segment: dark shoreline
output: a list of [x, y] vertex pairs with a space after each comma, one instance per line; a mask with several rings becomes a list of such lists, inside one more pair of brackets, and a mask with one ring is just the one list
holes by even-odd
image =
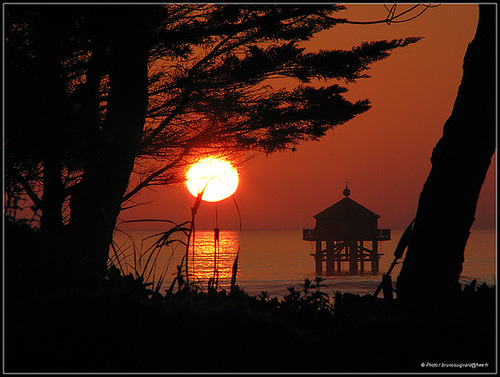
[[112, 270], [106, 281], [98, 285], [83, 284], [70, 269], [48, 270], [52, 266], [49, 254], [33, 254], [33, 243], [40, 241], [16, 231], [7, 234], [6, 245], [4, 367], [5, 373], [98, 373], [208, 373], [212, 372], [257, 373], [338, 373], [347, 372], [370, 373], [394, 372], [407, 373], [496, 373], [497, 347], [496, 287], [467, 285], [452, 302], [425, 307], [393, 300], [336, 292], [334, 306], [329, 305], [324, 292], [312, 285], [306, 294], [299, 284], [283, 300], [249, 295], [237, 288], [233, 293], [215, 292], [178, 291], [172, 294], [152, 294], [144, 284], [130, 275], [125, 277]]
[[[5, 372], [289, 372], [491, 372], [496, 370], [496, 345], [494, 288], [484, 287], [451, 309], [418, 310], [368, 296], [338, 295], [343, 304], [333, 313], [294, 308], [289, 311], [277, 308], [276, 301], [249, 296], [240, 291], [233, 295], [190, 293], [146, 300], [123, 292], [76, 292], [39, 298], [6, 306]], [[443, 367], [438, 364], [488, 363], [488, 367]]]

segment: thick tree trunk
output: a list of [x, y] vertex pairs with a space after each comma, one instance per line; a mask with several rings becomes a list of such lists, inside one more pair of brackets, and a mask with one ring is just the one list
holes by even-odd
[[496, 44], [495, 37], [496, 9], [494, 5], [479, 5], [479, 20], [475, 38], [469, 45], [464, 59], [462, 79], [452, 113], [444, 126], [443, 135], [434, 149], [431, 159], [432, 167], [419, 199], [414, 228], [408, 247], [407, 254], [397, 281], [398, 298], [405, 300], [417, 300], [421, 302], [439, 302], [451, 297], [460, 290], [459, 279], [464, 259], [464, 251], [474, 219], [479, 194], [495, 150], [496, 67], [495, 52]]
[[56, 156], [52, 155], [50, 156], [46, 153], [43, 163], [43, 186], [42, 207], [41, 228], [43, 232], [49, 236], [54, 237], [59, 236], [63, 228], [63, 220], [62, 213], [64, 198], [64, 188], [61, 177], [62, 171], [62, 164], [60, 159]]
[[82, 119], [83, 127], [85, 127], [85, 135], [89, 153], [95, 152], [98, 146], [99, 131], [100, 125], [99, 121], [100, 93], [100, 88], [101, 80], [105, 70], [106, 58], [106, 48], [107, 44], [100, 38], [96, 35], [88, 67], [85, 84], [83, 88], [82, 105], [82, 111], [81, 115]]
[[146, 116], [148, 96], [148, 66], [149, 50], [146, 8], [139, 9], [135, 7], [127, 6], [118, 14], [113, 15], [116, 22], [110, 29], [113, 33], [110, 44], [110, 66], [109, 77], [110, 89], [107, 106], [106, 122], [100, 138], [100, 144], [86, 166], [77, 197], [73, 200], [70, 224], [70, 244], [77, 252], [81, 263], [89, 271], [103, 277], [106, 270], [109, 249], [115, 224], [134, 164], [142, 134]]
[[66, 93], [65, 76], [61, 61], [60, 51], [54, 51], [53, 46], [62, 42], [56, 16], [46, 9], [41, 15], [45, 22], [41, 22], [38, 29], [39, 45], [35, 52], [40, 73], [36, 78], [39, 82], [38, 101], [38, 121], [45, 131], [40, 141], [43, 146], [42, 154], [43, 162], [43, 185], [41, 227], [45, 234], [52, 238], [59, 236], [63, 228], [63, 217], [64, 187], [62, 179], [62, 173], [63, 165], [61, 152], [64, 141], [61, 136], [65, 127], [66, 120]]

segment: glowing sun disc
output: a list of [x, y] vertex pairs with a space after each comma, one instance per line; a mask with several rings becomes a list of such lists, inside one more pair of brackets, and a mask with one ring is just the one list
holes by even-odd
[[208, 157], [200, 160], [191, 166], [186, 175], [186, 185], [190, 193], [195, 197], [205, 189], [201, 200], [209, 202], [216, 202], [229, 197], [235, 192], [239, 182], [237, 170], [228, 162], [219, 158]]

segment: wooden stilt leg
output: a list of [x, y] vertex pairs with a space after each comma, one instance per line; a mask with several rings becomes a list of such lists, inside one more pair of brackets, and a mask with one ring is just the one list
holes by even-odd
[[333, 241], [326, 241], [326, 274], [329, 275], [333, 275], [334, 271], [334, 260], [333, 255], [334, 249], [334, 245]]
[[322, 241], [318, 240], [316, 242], [316, 252], [315, 256], [316, 268], [316, 275], [321, 276], [322, 274], [322, 264], [323, 258], [322, 245]]
[[344, 251], [345, 244], [342, 244], [342, 242], [339, 242], [337, 248], [338, 246], [337, 259], [337, 272], [341, 273], [341, 261], [342, 255]]
[[358, 247], [359, 252], [359, 256], [360, 266], [360, 272], [364, 272], [364, 254], [363, 245], [363, 241], [360, 241], [359, 244], [359, 249]]
[[374, 273], [378, 273], [379, 269], [379, 265], [378, 246], [378, 242], [377, 240], [373, 240], [372, 243], [372, 256], [371, 260], [372, 266], [372, 272]]
[[357, 274], [358, 270], [358, 255], [356, 245], [356, 241], [349, 241], [348, 244], [348, 248], [349, 268], [349, 273], [352, 274]]

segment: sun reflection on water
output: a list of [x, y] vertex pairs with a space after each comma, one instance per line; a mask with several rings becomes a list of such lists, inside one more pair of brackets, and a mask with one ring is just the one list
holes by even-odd
[[209, 279], [218, 277], [218, 287], [228, 290], [230, 288], [233, 265], [239, 249], [239, 240], [237, 232], [220, 230], [219, 237], [218, 248], [216, 248], [215, 231], [196, 231], [194, 236], [195, 248], [191, 250], [189, 258], [190, 274], [190, 281], [197, 283], [201, 283], [202, 288], [206, 289]]

